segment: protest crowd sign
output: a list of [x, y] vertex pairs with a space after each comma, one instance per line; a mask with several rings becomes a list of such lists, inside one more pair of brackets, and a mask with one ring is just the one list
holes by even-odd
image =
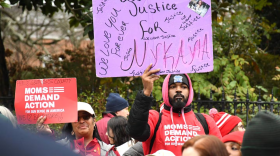
[[17, 118], [19, 124], [35, 124], [37, 120], [40, 116], [47, 116], [45, 123], [56, 123], [77, 122], [77, 89], [76, 78], [55, 78], [53, 79], [41, 79], [23, 80], [19, 80], [16, 82], [15, 103], [15, 109]]
[[139, 0], [93, 0], [93, 8], [95, 48], [96, 76], [102, 77], [141, 76], [149, 64], [153, 64], [153, 69], [161, 69], [159, 75], [167, 74], [192, 73], [209, 72], [213, 70], [213, 56], [212, 33], [211, 4], [210, 0], [199, 1], [197, 0], [155, 0], [151, 1]]

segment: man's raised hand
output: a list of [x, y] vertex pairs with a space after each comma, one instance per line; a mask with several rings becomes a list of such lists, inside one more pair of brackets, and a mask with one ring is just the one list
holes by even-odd
[[153, 70], [149, 70], [152, 68], [152, 64], [150, 64], [146, 69], [141, 77], [142, 79], [143, 87], [144, 87], [143, 91], [146, 96], [150, 96], [151, 93], [153, 89], [154, 81], [158, 80], [160, 77], [161, 76], [155, 74], [161, 70], [159, 69]]

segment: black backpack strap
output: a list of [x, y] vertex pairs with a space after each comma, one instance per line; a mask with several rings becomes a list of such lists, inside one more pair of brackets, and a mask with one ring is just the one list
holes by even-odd
[[200, 113], [195, 113], [195, 115], [198, 120], [201, 124], [202, 125], [206, 135], [210, 134], [209, 133], [208, 125], [206, 120], [204, 116]]
[[149, 153], [150, 154], [155, 140], [157, 131], [161, 122], [162, 113], [159, 113], [159, 118], [155, 128], [153, 136], [150, 142], [150, 146]]

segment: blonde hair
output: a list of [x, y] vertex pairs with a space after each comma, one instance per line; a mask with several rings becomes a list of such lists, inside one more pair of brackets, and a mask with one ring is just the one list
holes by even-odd
[[11, 122], [15, 129], [16, 128], [18, 127], [17, 121], [15, 117], [10, 111], [10, 110], [3, 106], [0, 106], [0, 110], [1, 114], [8, 118]]

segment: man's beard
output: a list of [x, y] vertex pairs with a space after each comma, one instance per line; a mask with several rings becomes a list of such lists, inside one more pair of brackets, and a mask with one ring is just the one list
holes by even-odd
[[[168, 97], [171, 99], [169, 100], [171, 105], [172, 105], [173, 109], [174, 110], [178, 110], [176, 111], [183, 109], [181, 108], [185, 107], [186, 104], [188, 100], [188, 96], [186, 99], [185, 96], [180, 93], [178, 93], [172, 98]], [[183, 97], [180, 99], [176, 99], [176, 97]]]

